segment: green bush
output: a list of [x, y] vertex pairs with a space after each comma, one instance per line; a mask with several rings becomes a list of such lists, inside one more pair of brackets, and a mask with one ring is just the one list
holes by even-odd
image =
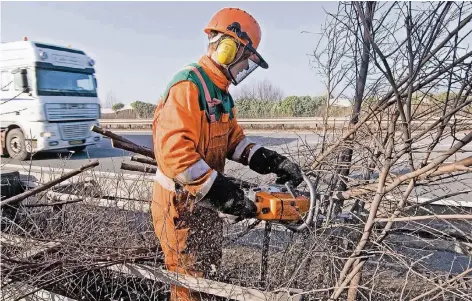
[[266, 118], [289, 117], [314, 117], [319, 115], [319, 108], [325, 99], [322, 97], [300, 96], [289, 96], [280, 101], [275, 101], [255, 99], [236, 99], [235, 104], [238, 111], [238, 118]]
[[136, 101], [130, 104], [131, 106], [135, 111], [138, 118], [151, 118], [153, 117], [156, 106], [156, 105], [149, 103], [138, 101]]
[[117, 103], [112, 105], [112, 110], [116, 112], [117, 111], [123, 108], [124, 108], [124, 104], [122, 103]]

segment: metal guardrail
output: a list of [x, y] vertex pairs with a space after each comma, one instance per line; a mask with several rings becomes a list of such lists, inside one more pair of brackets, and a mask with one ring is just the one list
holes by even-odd
[[[299, 117], [297, 118], [281, 118], [259, 119], [238, 119], [238, 123], [242, 125], [311, 125], [318, 124], [320, 127], [324, 121], [322, 117]], [[153, 120], [151, 119], [100, 119], [99, 122], [102, 125], [151, 125]], [[350, 119], [349, 117], [339, 117], [337, 118], [328, 118], [327, 122], [329, 125], [338, 124], [336, 125], [348, 124]], [[427, 118], [429, 119], [414, 120], [412, 124], [430, 124], [438, 120], [440, 118]], [[455, 119], [466, 121], [470, 124], [472, 124], [472, 119], [463, 117], [459, 117]], [[389, 121], [385, 119], [384, 123], [388, 123]], [[455, 122], [452, 119], [451, 122]]]
[[[300, 123], [304, 123], [323, 122], [323, 118], [316, 117], [314, 118], [287, 118], [255, 119], [238, 119], [238, 123], [243, 124], [250, 124], [269, 123], [278, 124], [289, 123], [293, 123], [295, 122]], [[153, 119], [99, 119], [100, 124], [152, 124]], [[348, 122], [350, 118], [339, 117], [341, 118], [330, 118], [329, 121], [335, 121], [343, 123], [344, 122]]]

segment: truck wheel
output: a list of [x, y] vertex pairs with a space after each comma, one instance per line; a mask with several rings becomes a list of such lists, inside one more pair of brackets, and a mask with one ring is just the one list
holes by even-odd
[[6, 140], [6, 148], [9, 156], [14, 159], [22, 161], [27, 159], [28, 157], [28, 153], [26, 149], [26, 144], [24, 135], [21, 130], [22, 129], [16, 128], [11, 130], [7, 133]]
[[88, 146], [76, 146], [78, 147], [74, 147], [68, 148], [68, 150], [73, 151], [77, 153], [83, 152], [86, 148]]

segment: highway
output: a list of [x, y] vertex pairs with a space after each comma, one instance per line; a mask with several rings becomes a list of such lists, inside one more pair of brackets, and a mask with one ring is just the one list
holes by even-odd
[[[34, 154], [31, 164], [36, 166], [51, 167], [77, 168], [92, 159], [99, 159], [100, 164], [96, 169], [101, 171], [114, 172], [119, 172], [121, 162], [130, 162], [131, 153], [118, 149], [112, 147], [109, 139], [105, 137], [99, 144], [87, 147], [86, 152], [74, 154], [66, 150], [45, 152]], [[257, 142], [271, 147], [280, 148], [286, 146], [296, 146], [300, 138], [296, 134], [288, 132], [247, 132], [249, 136]], [[150, 131], [143, 131], [139, 132], [133, 131], [122, 131], [114, 130], [113, 132], [118, 134], [140, 145], [152, 148], [152, 139]], [[300, 132], [300, 137], [310, 143], [317, 143], [320, 136], [307, 132]], [[2, 164], [8, 164], [29, 165], [31, 161], [24, 161], [22, 162], [8, 158], [2, 158]]]
[[[84, 153], [72, 153], [66, 150], [60, 152], [54, 151], [35, 154], [32, 160], [20, 162], [9, 158], [2, 158], [2, 166], [6, 164], [22, 165], [26, 171], [29, 165], [44, 167], [72, 169], [77, 168], [95, 159], [100, 160], [100, 165], [94, 169], [98, 171], [121, 173], [134, 173], [127, 171], [120, 170], [120, 166], [122, 162], [130, 162], [131, 153], [120, 149], [113, 148], [109, 139], [105, 137], [99, 144], [93, 146], [89, 146]], [[256, 142], [278, 151], [287, 151], [288, 148], [293, 149], [304, 143], [315, 145], [320, 142], [320, 135], [309, 131], [299, 131], [295, 132], [287, 131], [246, 131], [247, 135]], [[150, 131], [120, 131], [116, 130], [115, 132], [136, 143], [147, 147], [152, 148], [152, 139]], [[247, 179], [251, 179], [260, 176], [239, 164], [231, 161], [227, 160], [226, 171], [232, 173], [232, 175]], [[457, 154], [445, 162], [458, 160], [471, 155], [472, 149], [472, 143], [463, 148], [468, 152]], [[435, 149], [437, 151], [444, 151], [448, 150], [453, 142], [452, 137], [442, 141]], [[462, 184], [455, 184], [457, 190], [464, 189]], [[465, 181], [472, 187], [472, 176]], [[431, 140], [427, 139], [420, 143], [425, 144]], [[434, 157], [439, 154], [432, 153]], [[423, 155], [417, 155], [418, 159]], [[463, 199], [460, 195], [458, 198]], [[267, 179], [265, 175], [263, 178]]]
[[[77, 168], [92, 159], [100, 159], [100, 165], [96, 168], [102, 171], [113, 172], [118, 172], [121, 162], [128, 162], [132, 153], [119, 149], [113, 148], [108, 138], [104, 137], [100, 143], [96, 145], [87, 147], [86, 151], [82, 153], [72, 153], [66, 150], [58, 151], [42, 152], [34, 155], [31, 161], [25, 161], [21, 162], [10, 158], [2, 158], [2, 165], [7, 164], [27, 165], [31, 164], [36, 166], [51, 167]], [[267, 146], [276, 150], [285, 150], [288, 148], [295, 148], [303, 143], [314, 145], [320, 142], [320, 136], [310, 131], [248, 131], [247, 129], [246, 134], [256, 142]], [[152, 139], [150, 131], [132, 131], [114, 130], [112, 131], [140, 145], [152, 148]], [[453, 142], [451, 137], [443, 141], [434, 149], [437, 151], [443, 151], [448, 150]], [[454, 160], [460, 159], [469, 155], [464, 153], [454, 156]], [[467, 151], [472, 151], [472, 143], [463, 148]], [[430, 141], [430, 140], [421, 141], [422, 146]]]
[[[130, 162], [136, 164], [141, 164], [129, 161], [132, 153], [112, 147], [109, 139], [105, 138], [98, 144], [87, 148], [85, 153], [72, 153], [67, 151], [57, 152], [45, 152], [36, 154], [31, 161], [25, 161], [21, 162], [7, 158], [2, 158], [2, 167], [6, 164], [10, 165], [23, 166], [22, 170], [27, 171], [30, 164], [39, 167], [50, 167], [59, 170], [62, 168], [67, 169], [72, 169], [77, 168], [89, 162], [94, 159], [98, 159], [100, 163], [94, 170], [98, 171], [120, 173], [135, 173], [128, 171], [124, 171], [120, 169], [121, 162]], [[320, 135], [308, 131], [292, 132], [289, 131], [279, 132], [246, 131], [247, 135], [256, 142], [278, 151], [285, 151], [290, 148], [293, 149], [304, 143], [315, 145], [320, 142]], [[226, 172], [234, 176], [249, 180], [257, 178], [265, 180], [272, 179], [273, 175], [265, 176], [261, 176], [237, 163], [227, 160]], [[113, 131], [138, 144], [152, 148], [152, 139], [150, 131], [143, 131], [139, 132], [133, 131]], [[472, 188], [472, 173], [461, 177], [460, 182], [450, 184], [448, 187], [451, 191], [458, 191]], [[472, 151], [472, 143], [463, 148], [468, 152], [457, 154], [445, 162], [451, 162], [471, 155]], [[453, 142], [451, 137], [443, 141], [434, 149], [437, 151], [444, 151], [448, 150]], [[445, 192], [438, 190], [421, 196], [430, 198], [437, 197]], [[455, 200], [463, 200], [467, 199], [467, 195], [461, 195], [451, 198]], [[428, 139], [420, 143], [422, 144], [429, 143]], [[439, 153], [433, 153], [434, 158]], [[417, 155], [418, 159], [423, 155]]]

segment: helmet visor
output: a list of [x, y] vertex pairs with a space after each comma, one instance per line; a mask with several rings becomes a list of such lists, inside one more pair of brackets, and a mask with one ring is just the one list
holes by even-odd
[[245, 46], [246, 49], [250, 51], [251, 54], [249, 58], [252, 61], [262, 68], [264, 69], [268, 69], [268, 65], [267, 63], [257, 51], [257, 50], [253, 48], [250, 44], [249, 44]]
[[253, 72], [259, 67], [266, 69], [268, 68], [268, 65], [262, 57], [254, 48], [247, 44], [244, 49], [243, 55], [228, 67], [229, 74], [231, 75], [233, 85], [237, 85], [243, 81], [247, 76]]

